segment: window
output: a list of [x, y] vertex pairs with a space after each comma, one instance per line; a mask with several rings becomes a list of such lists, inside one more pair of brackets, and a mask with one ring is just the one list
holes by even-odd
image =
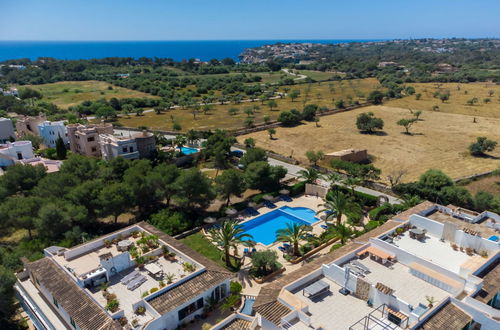
[[92, 147], [91, 150], [92, 152], [96, 152], [97, 150], [97, 148], [96, 147]]
[[127, 151], [127, 147], [123, 147], [122, 150], [123, 153], [126, 153]]
[[133, 152], [133, 147], [131, 147], [129, 148], [130, 152]]
[[180, 310], [179, 310], [178, 314], [179, 320], [182, 320], [188, 316], [192, 314], [203, 307], [204, 305], [204, 301], [202, 297], [195, 302], [191, 304]]
[[87, 138], [87, 141], [90, 142], [91, 142], [95, 141], [95, 137], [92, 136], [92, 137]]
[[59, 307], [58, 302], [55, 298], [56, 297], [53, 297], [53, 301], [54, 305], [58, 308]]
[[24, 159], [23, 158], [22, 153], [18, 152], [17, 153], [18, 160]]

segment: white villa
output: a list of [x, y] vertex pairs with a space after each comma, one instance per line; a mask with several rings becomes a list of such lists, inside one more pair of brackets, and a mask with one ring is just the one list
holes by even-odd
[[[18, 281], [15, 286], [22, 306], [37, 329], [80, 329], [85, 330], [108, 329], [175, 329], [198, 317], [202, 313], [207, 297], [218, 301], [229, 295], [229, 284], [234, 275], [147, 223], [142, 222], [97, 239], [69, 249], [54, 246], [44, 249], [45, 257], [39, 261], [25, 263], [25, 269], [17, 274]], [[153, 238], [149, 242], [153, 245], [144, 245], [144, 237]], [[137, 252], [140, 248], [144, 262], [138, 258]], [[110, 300], [115, 302], [115, 308], [109, 308]], [[106, 282], [106, 288], [101, 287]]]
[[[500, 218], [497, 214], [489, 212], [480, 215], [457, 209], [425, 202], [396, 216], [381, 226], [357, 238], [336, 250], [304, 264], [298, 269], [262, 287], [253, 304], [252, 313], [237, 312], [216, 325], [213, 329], [319, 329], [326, 330], [347, 329], [351, 330], [392, 329], [500, 329], [500, 246], [495, 236], [485, 237]], [[478, 226], [486, 231], [481, 233]], [[463, 216], [464, 212], [472, 216]]]

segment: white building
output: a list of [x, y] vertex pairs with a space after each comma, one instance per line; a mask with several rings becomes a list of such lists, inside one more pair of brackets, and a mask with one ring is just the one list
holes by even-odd
[[12, 138], [13, 139], [15, 139], [16, 134], [15, 136], [13, 125], [11, 119], [2, 117], [1, 119], [0, 117], [0, 142], [4, 142], [8, 141]]
[[22, 160], [30, 159], [34, 158], [32, 143], [29, 141], [16, 141], [14, 142], [8, 142], [5, 144], [0, 144], [0, 166], [10, 166]]
[[99, 134], [99, 142], [102, 155], [102, 158], [106, 160], [110, 160], [117, 157], [122, 157], [128, 159], [138, 159], [140, 156], [135, 138], [130, 137], [130, 138], [120, 136], [116, 136], [111, 134]]
[[66, 146], [68, 144], [68, 140], [66, 127], [63, 121], [57, 121], [53, 122], [49, 121], [45, 121], [38, 125], [38, 130], [40, 135], [43, 139], [46, 146], [50, 148], [55, 148], [57, 139], [58, 139], [59, 135], [63, 140]]
[[[150, 330], [175, 329], [199, 317], [204, 311], [204, 307], [208, 298], [220, 301], [229, 295], [229, 284], [234, 275], [186, 246], [147, 223], [142, 222], [70, 249], [54, 246], [44, 249], [45, 258], [26, 264], [24, 271], [17, 273], [18, 280], [15, 285], [22, 306], [37, 329], [75, 329], [79, 330], [104, 329], [146, 329]], [[120, 304], [114, 309], [109, 309], [108, 299], [115, 300]], [[99, 286], [105, 282], [109, 283], [105, 292]], [[150, 243], [146, 245], [140, 242], [141, 237], [145, 237]], [[138, 259], [139, 254], [145, 261]], [[168, 274], [169, 280], [164, 279]]]
[[296, 270], [277, 279], [262, 287], [253, 304], [253, 314], [247, 316], [241, 312], [232, 315], [212, 329], [230, 329], [233, 323], [245, 324], [246, 329], [320, 329], [325, 330], [348, 329], [352, 330], [385, 329], [478, 329], [495, 330], [500, 328], [500, 249], [495, 232], [491, 224], [500, 221], [500, 216], [489, 211], [481, 215], [481, 223], [469, 221], [457, 215], [471, 212], [426, 202], [399, 214], [379, 227], [356, 238], [336, 250], [309, 261]]

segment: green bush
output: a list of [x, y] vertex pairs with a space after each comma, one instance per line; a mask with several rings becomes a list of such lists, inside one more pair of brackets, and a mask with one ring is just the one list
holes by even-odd
[[365, 231], [367, 232], [381, 225], [381, 223], [380, 221], [370, 220], [365, 226]]
[[288, 189], [290, 192], [290, 196], [294, 197], [302, 194], [305, 192], [305, 188], [306, 182], [302, 181], [303, 182], [300, 182], [288, 187]]
[[[371, 207], [376, 206], [378, 200], [376, 196], [374, 196], [364, 193], [356, 191], [355, 190], [354, 194], [356, 201], [360, 203], [361, 205]], [[349, 196], [350, 196], [352, 192], [349, 188], [342, 186], [335, 185], [334, 188], [339, 190], [343, 193]]]
[[234, 295], [238, 295], [240, 294], [242, 290], [242, 286], [241, 283], [235, 281], [231, 281], [230, 284], [230, 293]]
[[359, 177], [364, 180], [376, 180], [380, 178], [381, 169], [376, 168], [371, 164], [360, 164], [354, 163], [347, 161], [333, 159], [330, 163], [331, 167], [335, 169], [343, 172], [351, 176]]
[[176, 235], [190, 228], [191, 223], [186, 217], [183, 213], [173, 211], [168, 209], [164, 209], [159, 212], [152, 215], [150, 222], [153, 225], [163, 231], [169, 235]]
[[394, 211], [392, 205], [388, 203], [384, 203], [384, 204], [369, 211], [369, 214], [370, 220], [376, 220], [374, 221], [383, 220], [381, 216], [392, 214]]
[[331, 246], [333, 247], [330, 248], [330, 252], [334, 251], [342, 246], [342, 245], [341, 243], [337, 243]]

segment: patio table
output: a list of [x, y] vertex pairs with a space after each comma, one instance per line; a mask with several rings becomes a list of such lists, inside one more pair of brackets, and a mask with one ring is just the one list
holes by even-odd
[[424, 230], [418, 228], [414, 228], [409, 230], [411, 238], [420, 238], [424, 236], [425, 234]]
[[329, 290], [330, 289], [330, 285], [322, 280], [319, 280], [303, 289], [303, 295], [308, 297], [311, 298]]
[[144, 268], [150, 273], [153, 275], [155, 275], [161, 272], [162, 270], [162, 268], [157, 265], [153, 263], [149, 263], [151, 264], [146, 264]]

